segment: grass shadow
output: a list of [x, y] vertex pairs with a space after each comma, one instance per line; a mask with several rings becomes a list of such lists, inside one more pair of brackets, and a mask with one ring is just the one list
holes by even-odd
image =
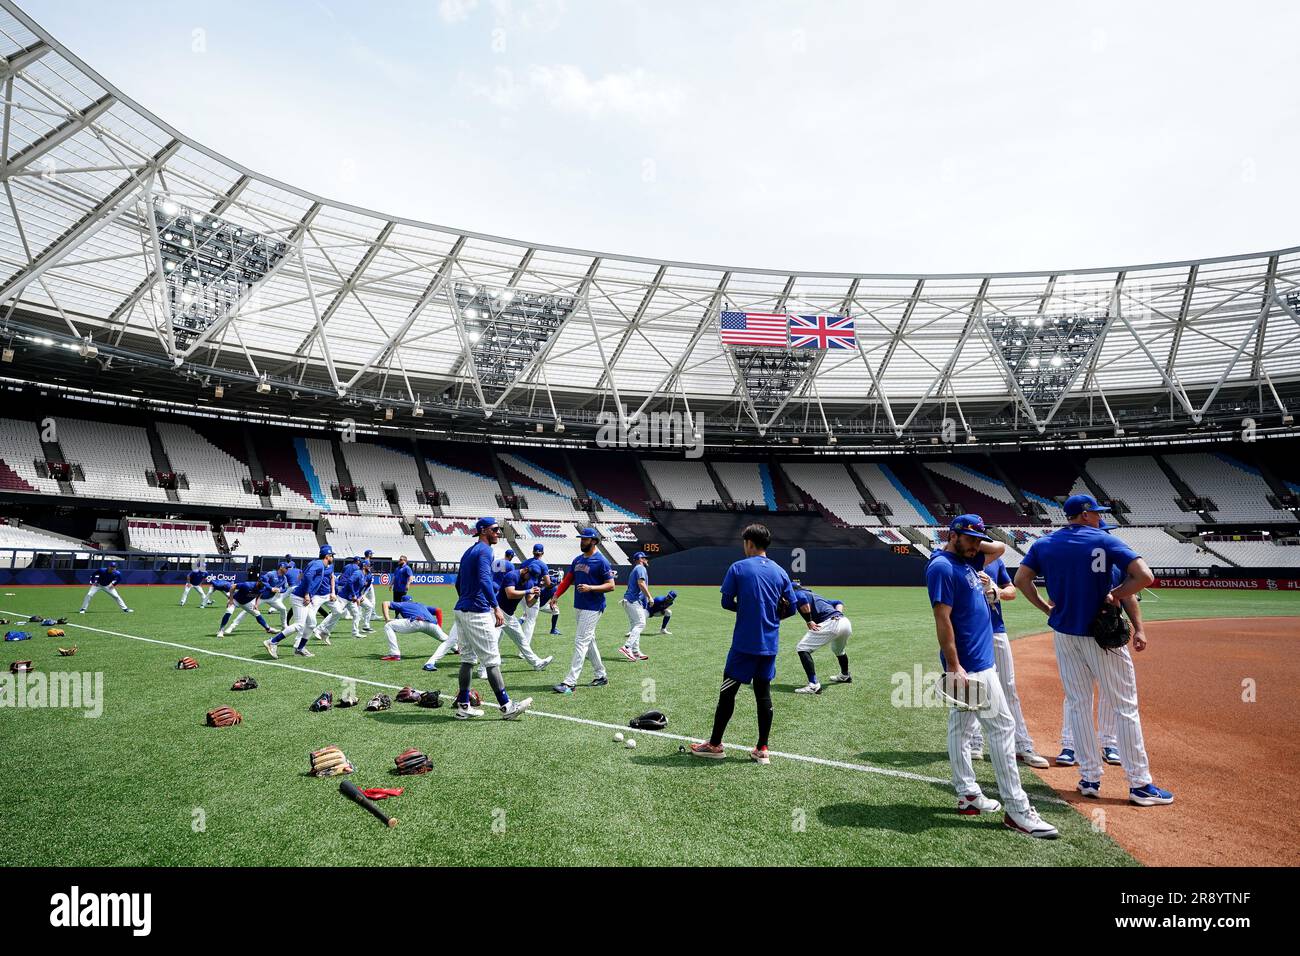
[[[879, 806], [861, 803], [839, 803], [821, 807], [816, 811], [818, 820], [827, 827], [850, 827], [893, 831], [906, 834], [917, 834], [936, 829], [948, 829], [968, 826], [974, 821], [958, 816], [953, 810], [918, 806], [914, 804], [891, 804]], [[995, 815], [990, 815], [990, 819], [1001, 820]]]

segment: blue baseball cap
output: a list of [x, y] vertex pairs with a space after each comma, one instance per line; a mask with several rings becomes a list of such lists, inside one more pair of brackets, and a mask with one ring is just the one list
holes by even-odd
[[949, 530], [954, 533], [965, 534], [980, 540], [989, 541], [994, 540], [987, 534], [983, 518], [976, 514], [964, 514], [952, 519], [949, 525]]
[[284, 557], [283, 562], [287, 563], [292, 561], [292, 555], [287, 553]]
[[369, 558], [373, 556], [373, 549], [366, 549], [364, 552], [364, 557]]
[[544, 553], [544, 545], [540, 543], [536, 543], [533, 547], [533, 552], [535, 555]]
[[475, 531], [479, 533], [492, 528], [499, 527], [497, 520], [492, 517], [480, 517], [475, 524]]
[[641, 551], [638, 551], [631, 556], [631, 560], [634, 562], [647, 557], [645, 553]]
[[668, 593], [668, 597], [675, 599], [678, 593], [674, 590], [670, 590]]
[[320, 547], [319, 556], [321, 558], [334, 554], [333, 549], [329, 544], [325, 544]]
[[507, 548], [505, 552], [505, 557], [512, 557], [516, 555], [513, 549]]
[[282, 560], [277, 563], [279, 568], [287, 568], [288, 564], [286, 560]]
[[594, 528], [590, 527], [586, 527], [579, 531], [577, 537], [584, 538], [599, 539], [600, 536], [598, 531]]
[[1093, 496], [1085, 494], [1078, 494], [1067, 498], [1063, 505], [1064, 514], [1068, 517], [1076, 517], [1085, 512], [1109, 513], [1111, 508], [1100, 505]]

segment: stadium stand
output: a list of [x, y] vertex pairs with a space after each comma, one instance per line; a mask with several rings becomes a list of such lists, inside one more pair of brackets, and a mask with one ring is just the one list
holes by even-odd
[[534, 459], [540, 457], [530, 448], [530, 457], [526, 458], [519, 454], [500, 453], [498, 457], [505, 468], [515, 493], [526, 500], [528, 506], [520, 509], [523, 518], [547, 520], [551, 519], [585, 522], [589, 520], [587, 513], [574, 506], [573, 499], [579, 496], [571, 481], [554, 469], [558, 462], [547, 462], [551, 467], [545, 467]]
[[448, 503], [443, 509], [451, 514], [474, 514], [480, 516], [499, 516], [502, 508], [497, 499], [501, 492], [499, 481], [487, 474], [466, 470], [459, 467], [428, 459], [426, 463], [432, 481], [436, 489], [447, 496]]
[[426, 535], [424, 542], [435, 562], [458, 563], [465, 552], [476, 540], [473, 529], [476, 518], [421, 517], [421, 521], [425, 527]]
[[637, 461], [631, 453], [614, 450], [595, 452], [567, 452], [578, 479], [583, 485], [588, 495], [602, 506], [599, 510], [606, 519], [619, 518], [642, 523], [649, 523], [647, 504], [649, 495], [640, 477]]
[[1300, 568], [1300, 541], [1293, 539], [1282, 541], [1260, 538], [1237, 540], [1207, 536], [1204, 540], [1205, 545], [1224, 558], [1238, 566], [1246, 568]]
[[0, 519], [0, 568], [17, 569], [29, 567], [35, 559], [34, 555], [20, 551], [16, 553], [7, 549], [74, 551], [77, 558], [87, 558], [93, 554], [93, 549], [87, 543], [73, 541], [38, 529], [11, 523], [13, 519]]
[[913, 491], [906, 486], [896, 473], [897, 464], [887, 465], [883, 463], [855, 463], [851, 466], [874, 498], [891, 509], [893, 525], [921, 526], [938, 524], [938, 520], [926, 507]]
[[1196, 495], [1210, 499], [1216, 507], [1211, 513], [1218, 523], [1294, 523], [1295, 516], [1268, 503], [1271, 489], [1257, 468], [1222, 453], [1166, 454], [1165, 460]]
[[252, 434], [253, 447], [266, 477], [276, 482], [279, 488], [279, 496], [273, 496], [273, 503], [278, 507], [289, 509], [319, 509], [325, 505], [323, 496], [317, 499], [319, 489], [313, 490], [300, 460], [300, 448], [306, 454], [302, 439], [294, 439], [287, 431], [279, 429], [253, 429]]
[[911, 540], [896, 528], [890, 527], [877, 527], [871, 529], [872, 533], [882, 542], [888, 545], [903, 544], [912, 544]]
[[173, 471], [185, 477], [188, 487], [180, 494], [181, 500], [243, 508], [260, 508], [260, 497], [245, 490], [245, 482], [252, 481], [248, 465], [218, 448], [188, 425], [159, 421], [155, 425]]
[[1133, 525], [1156, 525], [1170, 523], [1196, 523], [1199, 519], [1195, 513], [1182, 510], [1177, 502], [1180, 496], [1153, 457], [1149, 456], [1090, 457], [1085, 465], [1086, 471], [1097, 480], [1108, 496], [1123, 502], [1127, 509], [1125, 516]]
[[168, 555], [214, 555], [219, 552], [210, 525], [205, 521], [188, 521], [177, 519], [159, 519], [139, 517], [131, 517], [126, 520], [126, 536], [128, 547], [132, 550]]
[[[222, 528], [223, 535], [234, 554], [280, 558], [287, 554], [302, 558], [313, 557], [318, 553], [319, 545], [313, 525], [309, 522], [248, 520], [226, 524]], [[238, 541], [238, 548], [233, 547]]]
[[1118, 527], [1111, 532], [1127, 543], [1154, 568], [1208, 568], [1216, 566], [1227, 566], [1227, 562], [1192, 543], [1178, 540], [1161, 528], [1145, 527]]
[[717, 502], [720, 496], [702, 460], [667, 460], [645, 459], [643, 464], [653, 484], [665, 501], [670, 502], [676, 509], [693, 509], [701, 502]]
[[511, 526], [521, 553], [517, 557], [517, 561], [530, 557], [534, 544], [541, 543], [545, 549], [544, 559], [551, 564], [567, 564], [580, 553], [579, 541], [576, 537], [576, 524], [557, 521], [513, 521]]
[[1076, 468], [1067, 456], [1048, 452], [1031, 455], [1019, 454], [998, 456], [998, 465], [1009, 480], [1017, 486], [1025, 498], [1040, 505], [1046, 510], [1049, 522], [1055, 525], [1065, 524], [1066, 519], [1057, 498], [1063, 499], [1071, 495], [1079, 479]]
[[924, 467], [933, 473], [935, 481], [948, 496], [947, 500], [962, 504], [962, 511], [979, 513], [987, 524], [1015, 523], [1024, 520], [1013, 495], [1000, 481], [966, 464], [943, 462], [925, 462]]
[[349, 512], [348, 502], [333, 492], [340, 484], [331, 441], [319, 438], [295, 438], [299, 462], [313, 491], [313, 498], [321, 509], [336, 512]]
[[862, 507], [862, 497], [842, 463], [815, 463], [797, 462], [784, 465], [784, 469], [791, 482], [806, 495], [828, 515], [845, 525], [860, 527], [880, 524], [876, 517], [866, 513]]
[[57, 480], [41, 475], [37, 469], [36, 462], [45, 460], [45, 453], [41, 445], [38, 426], [32, 421], [5, 418], [0, 420], [0, 466], [0, 490], [57, 495], [61, 492]]
[[145, 475], [154, 471], [152, 454], [145, 428], [70, 418], [57, 418], [56, 423], [58, 442], [67, 461], [81, 467], [86, 480], [73, 483], [78, 496], [158, 502], [167, 502], [166, 490], [149, 484]]
[[355, 515], [331, 514], [326, 517], [325, 537], [336, 553], [343, 556], [362, 555], [367, 548], [373, 550], [375, 557], [395, 559], [404, 553], [411, 561], [422, 560], [423, 555], [416, 537], [402, 530], [402, 519], [394, 515]]
[[766, 508], [771, 511], [777, 510], [776, 493], [768, 465], [763, 463], [719, 461], [712, 467], [730, 496], [738, 504], [747, 504]]
[[425, 507], [420, 500], [423, 490], [417, 464], [413, 454], [381, 445], [364, 442], [341, 442], [340, 446], [353, 484], [366, 490], [366, 500], [357, 500], [358, 511], [379, 515], [392, 515], [384, 490], [386, 484], [395, 486], [399, 506], [404, 514], [412, 514]]

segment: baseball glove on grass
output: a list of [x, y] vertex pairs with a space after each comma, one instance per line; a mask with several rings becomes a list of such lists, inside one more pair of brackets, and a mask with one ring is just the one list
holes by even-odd
[[313, 702], [310, 708], [312, 712], [320, 712], [330, 710], [333, 706], [333, 696], [332, 692], [324, 692]]
[[433, 769], [430, 759], [423, 753], [411, 747], [395, 758], [397, 773], [403, 775], [413, 775], [427, 773]]
[[47, 636], [52, 637], [61, 637], [66, 636], [64, 629], [55, 627], [47, 629]]
[[207, 725], [213, 727], [229, 727], [242, 722], [242, 715], [229, 706], [222, 706], [207, 712], [206, 719]]
[[316, 751], [311, 752], [309, 756], [310, 764], [310, 772], [313, 776], [326, 777], [354, 772], [353, 766], [337, 746], [330, 745]]
[[234, 691], [245, 691], [255, 689], [259, 686], [255, 678], [248, 676], [242, 676], [233, 683], [231, 689]]
[[395, 697], [397, 702], [416, 702], [420, 699], [421, 692], [410, 686], [404, 686]]
[[34, 669], [33, 662], [29, 660], [27, 661], [16, 661], [10, 664], [10, 671], [15, 674], [19, 673], [32, 671]]
[[178, 669], [197, 669], [199, 666], [198, 662], [192, 657], [184, 657], [177, 662], [176, 667]]
[[418, 706], [429, 708], [438, 708], [442, 706], [439, 690], [432, 690], [421, 694], [418, 701]]
[[336, 705], [341, 708], [346, 708], [355, 706], [358, 704], [358, 700], [355, 694], [347, 693], [340, 697]]
[[1107, 650], [1114, 650], [1127, 645], [1131, 637], [1131, 628], [1118, 606], [1104, 603], [1092, 623], [1090, 633], [1100, 647]]
[[58, 647], [58, 655], [66, 657], [76, 655], [78, 648], [76, 644], [68, 648]]
[[388, 695], [380, 693], [371, 698], [366, 707], [366, 711], [382, 711], [390, 709], [392, 705], [392, 700]]

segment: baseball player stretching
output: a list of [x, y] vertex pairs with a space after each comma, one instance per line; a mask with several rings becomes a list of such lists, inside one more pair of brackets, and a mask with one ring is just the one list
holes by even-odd
[[624, 657], [633, 662], [648, 660], [648, 655], [641, 653], [639, 643], [641, 634], [647, 623], [647, 612], [654, 599], [648, 587], [648, 559], [645, 553], [638, 551], [632, 557], [633, 566], [626, 591], [621, 603], [628, 617], [630, 629], [619, 651]]
[[201, 601], [200, 607], [207, 607], [212, 603], [210, 599], [211, 589], [205, 590], [203, 586], [209, 583], [209, 574], [201, 567], [196, 567], [187, 573], [185, 586], [178, 606], [184, 607], [192, 590], [198, 590]]
[[469, 691], [474, 663], [481, 663], [486, 669], [488, 682], [498, 702], [503, 719], [514, 719], [531, 706], [532, 697], [516, 702], [508, 697], [500, 671], [499, 631], [504, 625], [504, 614], [498, 604], [492, 570], [493, 563], [492, 548], [499, 539], [500, 527], [494, 518], [484, 517], [476, 521], [475, 529], [479, 540], [463, 554], [456, 581], [458, 600], [455, 606], [456, 625], [470, 653], [462, 655], [454, 715], [459, 721], [483, 716], [484, 710], [471, 706]]
[[846, 650], [848, 640], [852, 633], [851, 621], [843, 615], [844, 607], [841, 601], [826, 599], [809, 590], [796, 590], [798, 602], [797, 608], [807, 623], [808, 629], [797, 645], [796, 650], [808, 679], [808, 684], [794, 692], [805, 694], [821, 694], [822, 686], [817, 677], [812, 655], [817, 649], [829, 643], [839, 663], [840, 672], [829, 679], [833, 684], [852, 683]]
[[91, 576], [91, 583], [78, 613], [85, 614], [89, 603], [96, 594], [103, 591], [112, 597], [123, 612], [130, 613], [134, 610], [129, 608], [117, 589], [117, 585], [123, 577], [117, 567], [116, 561], [110, 560]]
[[[1069, 718], [1068, 725], [1081, 733], [1092, 726], [1092, 697], [1094, 680], [1101, 686], [1101, 708], [1111, 707], [1114, 713], [1117, 742], [1129, 786], [1129, 801], [1141, 807], [1173, 803], [1173, 794], [1152, 784], [1139, 716], [1135, 674], [1128, 648], [1102, 649], [1090, 635], [1091, 625], [1103, 604], [1123, 605], [1155, 580], [1146, 562], [1120, 539], [1104, 532], [1101, 514], [1109, 511], [1088, 494], [1068, 497], [1063, 507], [1069, 524], [1033, 542], [1014, 578], [1016, 586], [1034, 606], [1048, 615]], [[1103, 762], [1097, 749], [1088, 745], [1078, 752], [1081, 774], [1078, 790], [1086, 797], [1099, 798]], [[1053, 602], [1049, 604], [1040, 595], [1033, 579], [1042, 574]], [[1146, 645], [1145, 635], [1139, 630], [1134, 634], [1133, 647], [1140, 652]]]
[[[1017, 760], [1035, 768], [1043, 769], [1049, 766], [1048, 760], [1036, 752], [1024, 718], [1015, 678], [1015, 673], [1010, 641], [1003, 618], [1001, 603], [1015, 599], [1016, 589], [1001, 557], [995, 555], [993, 546], [1001, 543], [981, 544], [981, 551], [971, 562], [989, 600], [993, 634], [993, 647], [997, 673], [1011, 714], [1015, 723], [1015, 747]], [[969, 746], [974, 760], [983, 753], [983, 738], [978, 722], [973, 722]]]
[[[284, 628], [263, 643], [271, 657], [278, 658], [278, 644], [287, 636], [294, 635], [294, 653], [298, 656], [311, 657], [315, 655], [306, 647], [310, 634], [315, 630], [317, 611], [322, 605], [335, 600], [332, 547], [327, 544], [321, 546], [318, 559], [312, 561], [302, 573], [291, 591], [292, 620], [288, 628]], [[325, 636], [324, 643], [329, 643], [329, 639]]]
[[575, 631], [575, 646], [570, 669], [564, 681], [552, 688], [558, 694], [571, 694], [581, 674], [584, 660], [590, 660], [593, 667], [592, 687], [608, 685], [608, 678], [595, 639], [596, 628], [605, 608], [605, 594], [615, 589], [615, 572], [603, 555], [597, 550], [598, 530], [588, 527], [579, 532], [581, 554], [577, 556], [550, 601], [551, 608], [572, 584], [576, 584], [574, 602], [576, 620]]
[[987, 698], [978, 712], [951, 707], [948, 720], [948, 750], [960, 815], [974, 815], [1003, 811], [1003, 805], [983, 795], [976, 780], [967, 745], [971, 723], [977, 719], [984, 729], [1000, 795], [1005, 803], [1004, 826], [1035, 838], [1055, 839], [1058, 830], [1040, 818], [1021, 785], [1014, 750], [1015, 724], [1008, 707], [995, 666], [992, 621], [984, 588], [971, 562], [979, 560], [981, 542], [991, 542], [979, 515], [960, 515], [949, 524], [950, 536], [943, 549], [933, 553], [926, 569], [926, 582], [935, 621], [945, 684], [963, 694], [968, 680], [986, 688]]
[[652, 601], [648, 610], [648, 617], [652, 618], [658, 616], [660, 617], [660, 625], [659, 634], [671, 636], [672, 632], [668, 628], [672, 615], [672, 606], [676, 599], [678, 593], [674, 590], [670, 590], [666, 595], [662, 595]]
[[773, 717], [771, 682], [775, 676], [780, 627], [779, 606], [783, 598], [791, 608], [798, 604], [794, 588], [785, 570], [765, 556], [771, 541], [771, 531], [762, 524], [751, 524], [741, 534], [745, 558], [732, 564], [725, 576], [721, 588], [721, 607], [736, 614], [731, 647], [727, 657], [711, 736], [707, 742], [694, 744], [689, 748], [693, 756], [724, 760], [723, 734], [734, 711], [735, 701], [740, 685], [752, 682], [757, 712], [758, 740], [750, 755], [752, 760], [763, 765], [770, 764], [768, 744]]
[[542, 658], [533, 651], [521, 618], [515, 614], [521, 600], [525, 601], [525, 608], [536, 604], [541, 589], [532, 584], [531, 577], [532, 568], [526, 563], [518, 568], [511, 565], [502, 573], [497, 592], [498, 604], [505, 617], [502, 633], [513, 641], [519, 649], [519, 655], [537, 671], [544, 670], [553, 660], [553, 655]]
[[424, 605], [409, 599], [401, 602], [381, 602], [382, 617], [385, 623], [384, 633], [387, 640], [388, 654], [380, 659], [384, 661], [396, 662], [401, 660], [400, 649], [397, 638], [397, 634], [418, 633], [425, 633], [440, 641], [447, 641], [449, 637], [441, 630], [442, 613], [438, 608]]

